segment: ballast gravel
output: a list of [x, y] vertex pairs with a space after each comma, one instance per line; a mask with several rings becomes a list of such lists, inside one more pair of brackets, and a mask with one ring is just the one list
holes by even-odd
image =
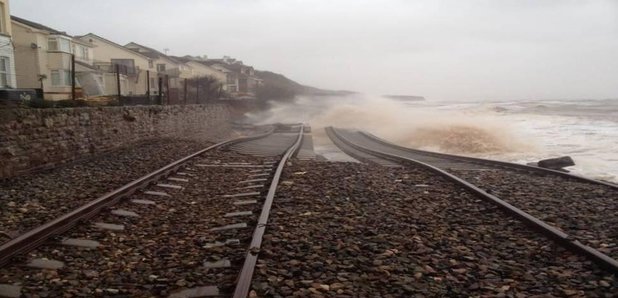
[[276, 197], [253, 283], [253, 295], [261, 297], [551, 297], [615, 297], [618, 293], [618, 283], [615, 277], [583, 258], [565, 250], [489, 204], [433, 174], [412, 168], [395, 169], [348, 163], [322, 163], [305, 161], [287, 167]]

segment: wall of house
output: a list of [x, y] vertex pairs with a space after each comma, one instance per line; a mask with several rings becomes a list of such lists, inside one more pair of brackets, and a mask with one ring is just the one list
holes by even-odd
[[[111, 62], [111, 59], [133, 59], [136, 67], [140, 68], [140, 72], [136, 75], [129, 79], [128, 90], [123, 90], [122, 94], [130, 94], [141, 95], [146, 93], [147, 86], [146, 81], [146, 71], [149, 70], [151, 77], [156, 77], [156, 68], [149, 68], [149, 64], [147, 59], [141, 55], [132, 52], [131, 50], [120, 47], [94, 37], [86, 35], [81, 37], [79, 39], [94, 46], [94, 61], [100, 61]], [[113, 94], [116, 94], [115, 90]]]
[[[42, 69], [47, 78], [43, 82], [45, 95], [45, 99], [50, 100], [65, 100], [71, 98], [72, 88], [69, 82], [65, 82], [64, 85], [58, 86], [52, 85], [51, 70], [60, 70], [71, 71], [71, 54], [66, 52], [52, 51], [47, 51], [46, 56], [47, 65]], [[47, 50], [47, 41], [44, 46]]]
[[219, 104], [203, 105], [147, 106], [53, 109], [22, 109], [0, 110], [0, 174], [0, 178], [10, 177], [37, 169], [54, 167], [61, 163], [87, 157], [97, 153], [129, 146], [139, 142], [164, 138], [185, 138], [200, 139], [229, 130], [230, 110], [229, 105]]
[[52, 86], [51, 73], [51, 69], [59, 69], [70, 70], [70, 54], [62, 52], [52, 52], [48, 51], [48, 40], [49, 34], [33, 30], [17, 22], [13, 22], [13, 38], [15, 46], [15, 57], [17, 85], [18, 88], [41, 88], [41, 82], [38, 76], [44, 76], [43, 82], [43, 86], [45, 93], [45, 98], [49, 100], [57, 100], [70, 98], [72, 88], [68, 85], [62, 86]]
[[[16, 79], [18, 88], [40, 88], [40, 83], [38, 76], [41, 72], [40, 65], [41, 62], [46, 63], [46, 57], [41, 55], [42, 49], [34, 49], [30, 46], [33, 45], [40, 46], [40, 43], [44, 35], [40, 33], [35, 33], [23, 26], [13, 23], [12, 29], [13, 31], [13, 40], [15, 48]], [[44, 62], [40, 60], [44, 58]]]
[[223, 72], [214, 68], [204, 65], [198, 62], [194, 62], [193, 61], [186, 63], [190, 66], [195, 70], [195, 76], [209, 75], [214, 77], [218, 80], [223, 84], [227, 83], [226, 82], [226, 74]]
[[142, 56], [131, 52], [131, 50], [127, 49], [123, 49], [100, 40], [97, 38], [86, 35], [87, 36], [80, 37], [79, 39], [87, 43], [91, 44], [95, 47], [94, 52], [96, 56], [93, 58], [97, 61], [102, 61], [111, 62], [111, 59], [133, 59], [135, 62], [135, 66], [145, 70], [148, 69], [148, 60]]

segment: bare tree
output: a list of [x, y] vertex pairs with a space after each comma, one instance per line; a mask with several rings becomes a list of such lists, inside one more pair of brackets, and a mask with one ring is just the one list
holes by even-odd
[[219, 98], [223, 96], [222, 91], [222, 83], [218, 81], [215, 77], [211, 76], [201, 76], [193, 78], [187, 80], [188, 88], [188, 92], [191, 98], [195, 99], [195, 103], [202, 103], [202, 102]]

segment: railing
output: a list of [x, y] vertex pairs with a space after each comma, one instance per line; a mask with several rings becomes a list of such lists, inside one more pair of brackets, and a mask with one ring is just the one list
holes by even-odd
[[120, 64], [106, 63], [95, 63], [94, 66], [98, 69], [104, 72], [111, 73], [116, 73], [117, 71], [116, 66], [118, 66], [118, 71], [119, 73], [124, 75], [133, 76], [138, 74], [140, 70], [139, 67], [133, 67], [125, 65]]

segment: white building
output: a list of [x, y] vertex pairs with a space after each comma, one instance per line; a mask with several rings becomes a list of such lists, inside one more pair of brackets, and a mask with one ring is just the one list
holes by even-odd
[[[92, 65], [94, 55], [92, 46], [65, 33], [35, 22], [12, 16], [13, 41], [16, 47], [15, 56], [17, 83], [18, 88], [39, 88], [43, 90], [45, 99], [54, 100], [70, 99], [72, 95], [72, 73], [75, 72], [76, 96], [82, 97], [103, 95], [103, 88], [101, 72]], [[72, 68], [72, 58], [75, 54], [75, 69]]]

